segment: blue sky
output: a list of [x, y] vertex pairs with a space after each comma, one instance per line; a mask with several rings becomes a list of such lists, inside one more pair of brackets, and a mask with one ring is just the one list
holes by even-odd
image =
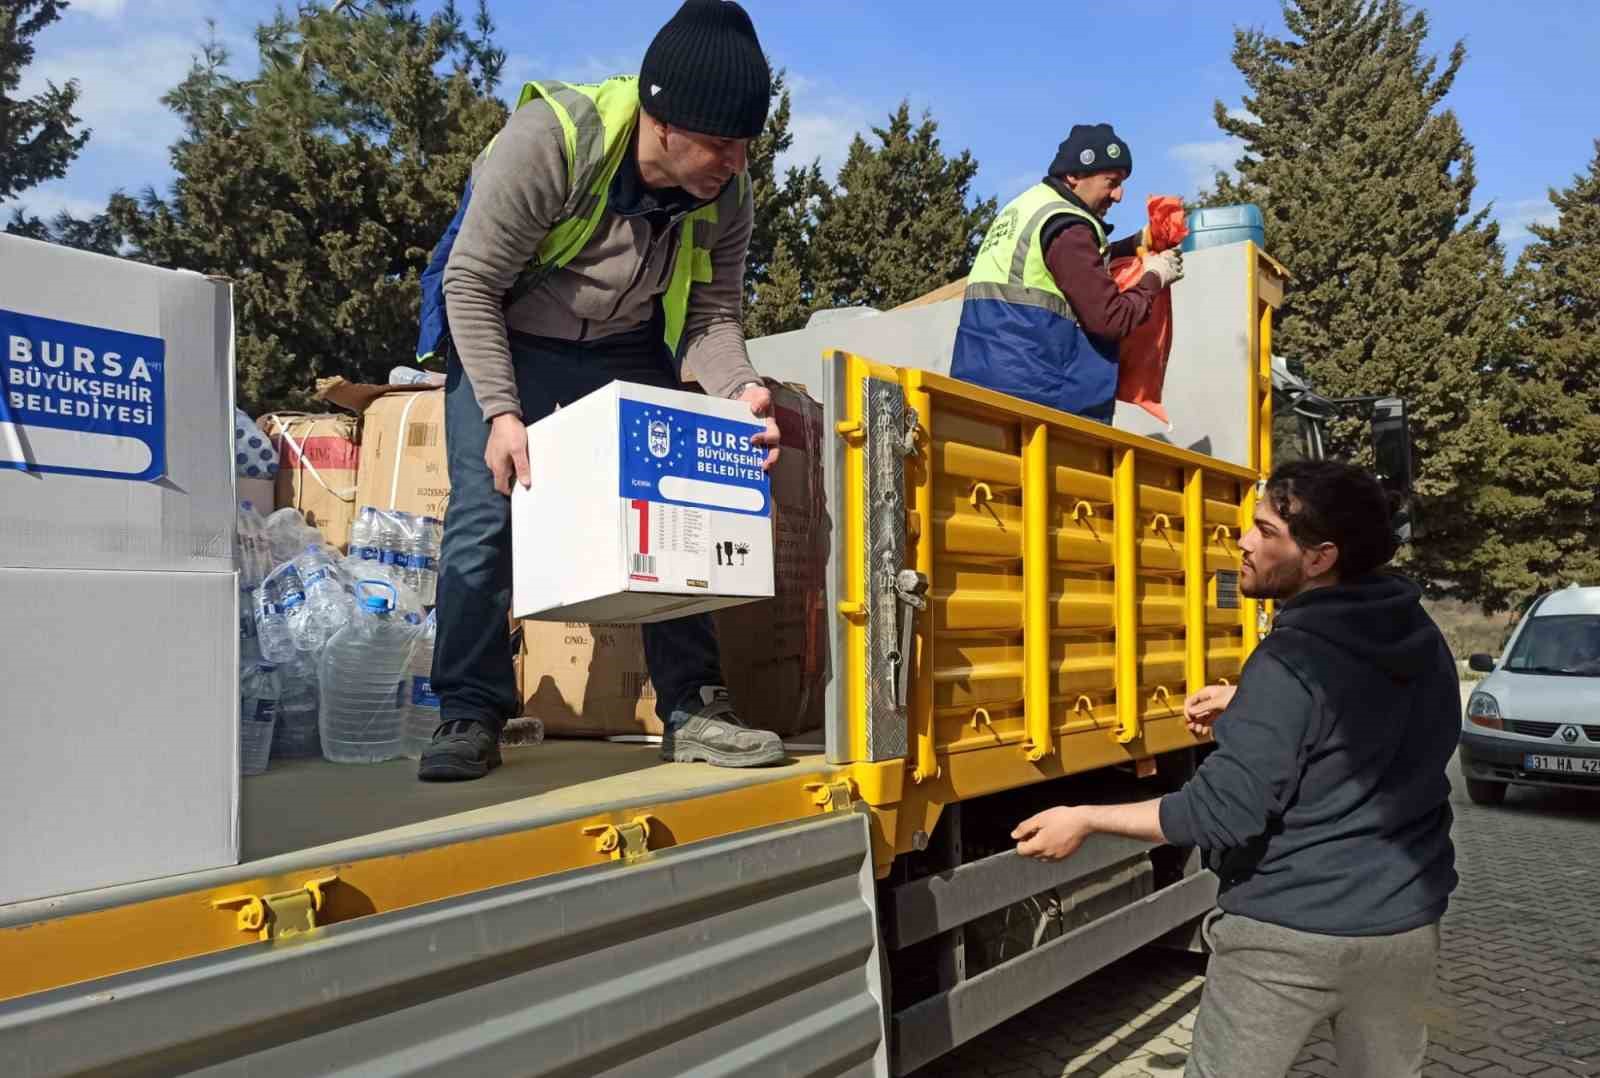
[[[1277, 0], [1135, 0], [1125, 3], [1081, 4], [795, 0], [748, 0], [765, 49], [788, 72], [794, 93], [796, 160], [820, 156], [832, 175], [855, 132], [882, 121], [903, 97], [938, 120], [946, 150], [970, 148], [981, 164], [977, 193], [1008, 198], [1038, 177], [1073, 122], [1112, 122], [1132, 148], [1136, 164], [1124, 209], [1112, 216], [1124, 231], [1138, 224], [1145, 195], [1155, 192], [1189, 194], [1237, 153], [1210, 118], [1214, 98], [1237, 108], [1245, 85], [1229, 60], [1235, 24], [1283, 30]], [[1553, 219], [1545, 191], [1587, 167], [1600, 126], [1600, 92], [1593, 73], [1600, 50], [1600, 5], [1591, 0], [1551, 0], [1519, 10], [1486, 0], [1434, 0], [1428, 4], [1437, 54], [1464, 37], [1469, 58], [1447, 103], [1458, 112], [1478, 157], [1478, 205], [1491, 202], [1513, 256], [1526, 243], [1528, 222]], [[276, 7], [270, 0], [75, 0], [64, 19], [42, 33], [22, 92], [36, 90], [44, 79], [79, 78], [84, 92], [80, 111], [94, 131], [90, 145], [65, 179], [30, 191], [19, 200], [36, 212], [94, 212], [117, 187], [134, 190], [171, 181], [166, 151], [178, 128], [158, 98], [182, 76], [213, 19], [242, 71], [255, 64], [250, 30]], [[678, 0], [491, 0], [502, 46], [508, 49], [507, 96], [527, 77], [582, 79], [634, 69], [656, 28], [676, 10]]]

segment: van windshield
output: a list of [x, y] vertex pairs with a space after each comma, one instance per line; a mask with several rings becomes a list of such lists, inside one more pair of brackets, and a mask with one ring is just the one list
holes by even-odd
[[1510, 672], [1570, 676], [1600, 677], [1600, 614], [1536, 616], [1525, 626], [1503, 668]]

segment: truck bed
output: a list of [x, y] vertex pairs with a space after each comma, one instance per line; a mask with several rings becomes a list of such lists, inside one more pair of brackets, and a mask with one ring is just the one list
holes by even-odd
[[[656, 745], [621, 744], [598, 740], [567, 739], [503, 749], [504, 765], [481, 779], [467, 782], [423, 783], [416, 778], [417, 761], [401, 760], [366, 766], [339, 765], [322, 760], [275, 761], [266, 773], [241, 780], [241, 860], [247, 863], [291, 854], [316, 855], [316, 860], [345, 859], [349, 848], [367, 841], [406, 840], [458, 831], [530, 824], [557, 814], [587, 812], [640, 800], [670, 800], [689, 793], [764, 782], [789, 768], [738, 770], [662, 762]], [[807, 757], [793, 757], [789, 767], [803, 767]]]

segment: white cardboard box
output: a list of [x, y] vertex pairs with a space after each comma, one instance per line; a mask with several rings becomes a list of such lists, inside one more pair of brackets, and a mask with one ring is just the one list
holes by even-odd
[[770, 483], [761, 465], [766, 452], [749, 441], [764, 428], [742, 402], [626, 383], [614, 383], [528, 427], [532, 487], [513, 489], [513, 614], [520, 618], [582, 622], [653, 622], [712, 610], [774, 595]]
[[233, 426], [233, 321], [230, 286], [195, 273], [168, 270], [0, 234], [0, 567], [232, 571], [235, 518]]
[[239, 855], [237, 588], [235, 574], [0, 569], [0, 604], [9, 614], [0, 653], [0, 716], [9, 735], [0, 763], [5, 811], [0, 814], [0, 905], [235, 864]]

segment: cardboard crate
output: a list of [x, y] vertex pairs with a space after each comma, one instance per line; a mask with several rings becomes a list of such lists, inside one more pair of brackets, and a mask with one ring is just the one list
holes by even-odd
[[232, 572], [236, 513], [234, 488], [233, 315], [229, 285], [192, 272], [169, 270], [0, 234], [0, 537], [0, 566], [24, 568]]
[[258, 425], [272, 440], [279, 454], [280, 468], [276, 483], [276, 508], [296, 508], [322, 534], [326, 542], [344, 551], [348, 546], [350, 526], [355, 517], [360, 434], [356, 419], [343, 414], [272, 413], [258, 418]]
[[444, 422], [444, 390], [430, 387], [361, 385], [332, 378], [318, 385], [320, 397], [361, 417], [360, 456], [355, 495], [356, 507], [371, 506], [445, 519], [450, 491]]
[[763, 429], [741, 402], [616, 381], [528, 427], [531, 486], [512, 486], [513, 616], [557, 621], [650, 622], [713, 610], [773, 595], [770, 482], [760, 466], [764, 452], [749, 440]]

